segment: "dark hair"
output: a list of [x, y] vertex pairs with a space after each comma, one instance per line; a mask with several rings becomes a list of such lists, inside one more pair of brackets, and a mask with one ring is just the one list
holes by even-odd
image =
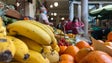
[[77, 18], [79, 22], [79, 18], [75, 16], [74, 17], [72, 21], [72, 22], [76, 22], [75, 21]]

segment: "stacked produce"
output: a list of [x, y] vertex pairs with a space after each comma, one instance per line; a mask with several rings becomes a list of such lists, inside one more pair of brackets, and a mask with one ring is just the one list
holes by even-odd
[[5, 28], [5, 26], [3, 26], [3, 22], [1, 18], [0, 19], [0, 63], [111, 63], [112, 61], [112, 53], [108, 51], [112, 51], [112, 46], [111, 37], [112, 35], [110, 34], [109, 33], [108, 38], [106, 42], [104, 42], [101, 40], [93, 40], [92, 38], [92, 45], [91, 45], [87, 42], [83, 40], [78, 41], [80, 42], [75, 43], [75, 36], [77, 35], [71, 34], [66, 34], [61, 31], [62, 30], [56, 29], [54, 30], [52, 27], [44, 24], [42, 24], [33, 20], [24, 20], [16, 21], [13, 23], [8, 24]]
[[1, 30], [0, 35], [0, 62], [3, 63], [7, 63], [5, 62], [12, 63], [58, 63], [59, 59], [59, 55], [58, 53], [60, 49], [59, 49], [56, 38], [55, 38], [52, 27], [48, 26], [49, 25], [42, 24], [38, 22], [31, 20], [25, 20], [17, 21], [8, 25], [7, 27], [3, 27], [2, 22], [3, 22], [1, 18], [0, 23], [1, 21], [0, 26], [1, 24], [0, 32]]

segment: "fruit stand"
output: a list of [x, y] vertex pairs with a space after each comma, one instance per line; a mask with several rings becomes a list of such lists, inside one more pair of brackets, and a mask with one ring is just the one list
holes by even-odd
[[[83, 40], [77, 33], [76, 35], [71, 33], [67, 34], [65, 33], [61, 30], [51, 26], [44, 24], [41, 23], [34, 20], [20, 20], [21, 16], [18, 12], [14, 11], [15, 13], [13, 14], [12, 10], [8, 12], [7, 11], [7, 15], [12, 17], [13, 19], [15, 16], [16, 20], [14, 21], [9, 18], [5, 17], [0, 17], [0, 63], [112, 63], [112, 32], [111, 32], [107, 35], [107, 39], [105, 41], [96, 39], [91, 36], [90, 37], [92, 43], [91, 44], [87, 41], [89, 40]], [[5, 25], [2, 25], [7, 22], [11, 21], [11, 22]], [[81, 40], [78, 40], [79, 39]]]

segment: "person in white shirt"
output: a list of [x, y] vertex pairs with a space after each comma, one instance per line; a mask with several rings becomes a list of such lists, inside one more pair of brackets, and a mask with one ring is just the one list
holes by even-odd
[[47, 10], [43, 5], [40, 9], [41, 12], [39, 16], [39, 22], [49, 25], [53, 25], [53, 23], [49, 22], [47, 15]]

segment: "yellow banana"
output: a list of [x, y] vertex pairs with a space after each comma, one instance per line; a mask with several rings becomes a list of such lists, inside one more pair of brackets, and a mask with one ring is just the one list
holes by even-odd
[[21, 39], [21, 40], [25, 42], [23, 43], [26, 43], [29, 49], [36, 51], [41, 53], [43, 49], [43, 47], [39, 44], [32, 40], [26, 37], [22, 36], [17, 36], [17, 38]]
[[6, 37], [6, 27], [5, 26], [1, 26], [0, 29], [0, 33], [4, 34]]
[[41, 54], [41, 53], [31, 50], [28, 52], [30, 52], [30, 56], [28, 60], [24, 61], [21, 62], [23, 63], [46, 63], [45, 59], [44, 58]]
[[47, 25], [48, 28], [53, 32], [54, 32], [54, 29], [49, 25]]
[[17, 50], [16, 51], [15, 56], [14, 54], [14, 59], [19, 61], [26, 60], [28, 59], [30, 55], [29, 54], [29, 50], [26, 44], [21, 40], [15, 37], [11, 36], [7, 36], [7, 38], [11, 39], [13, 42]]
[[43, 52], [42, 55], [48, 58], [50, 62], [50, 63], [54, 63], [59, 61], [59, 55], [57, 51], [55, 50], [51, 50], [51, 52]]
[[57, 41], [53, 33], [49, 28], [51, 26], [43, 24], [35, 21], [33, 20], [28, 20], [25, 22], [28, 22], [37, 26], [44, 30], [46, 33], [47, 31], [47, 34], [51, 37], [52, 43], [51, 45], [53, 49], [56, 47], [57, 43]]
[[9, 32], [9, 34], [14, 35], [16, 34], [24, 36], [29, 38], [35, 41], [40, 44], [46, 45], [50, 45], [51, 43], [51, 38], [50, 37], [45, 31], [38, 27], [32, 24], [25, 21], [19, 21], [15, 22], [11, 24], [9, 24], [7, 28]]
[[0, 27], [4, 26], [3, 25], [3, 21], [1, 17], [0, 18]]
[[14, 56], [16, 51], [14, 44], [11, 40], [5, 37], [0, 37], [0, 62], [10, 62]]
[[53, 50], [51, 46], [43, 46], [43, 49], [42, 54], [43, 52], [46, 53], [51, 52]]

